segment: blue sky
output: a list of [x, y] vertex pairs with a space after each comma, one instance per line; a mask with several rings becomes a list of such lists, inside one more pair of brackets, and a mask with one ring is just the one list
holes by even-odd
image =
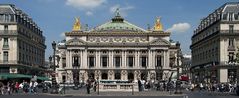
[[126, 20], [142, 28], [146, 29], [148, 23], [152, 27], [157, 16], [163, 17], [161, 20], [164, 26], [164, 30], [172, 31], [171, 35], [171, 39], [175, 41], [180, 41], [183, 53], [190, 53], [189, 47], [191, 43], [191, 38], [193, 31], [197, 26], [202, 18], [213, 12], [213, 11], [227, 2], [238, 2], [238, 0], [1, 0], [0, 3], [14, 4], [21, 9], [31, 17], [34, 18], [33, 19], [43, 31], [44, 36], [46, 36], [46, 43], [47, 47], [46, 52], [46, 60], [52, 53], [51, 42], [54, 40], [59, 41], [63, 39], [62, 33], [64, 32], [71, 31], [74, 21], [74, 17], [80, 17], [81, 24], [88, 24], [90, 29], [110, 20], [114, 16], [113, 12], [116, 8], [120, 8], [121, 13]]

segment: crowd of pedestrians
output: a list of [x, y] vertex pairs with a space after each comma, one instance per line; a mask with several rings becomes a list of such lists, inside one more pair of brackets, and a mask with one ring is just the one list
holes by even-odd
[[12, 82], [10, 81], [6, 83], [8, 84], [4, 85], [1, 81], [0, 84], [0, 95], [10, 95], [16, 93], [20, 93], [19, 91], [26, 93], [37, 93], [37, 87], [38, 83], [36, 81], [32, 81], [28, 82], [24, 80], [20, 83], [16, 82]]
[[234, 93], [236, 91], [237, 85], [236, 83], [200, 83], [196, 84], [191, 84], [190, 88], [188, 88], [192, 91], [198, 90], [199, 91], [204, 91], [219, 92], [227, 92]]

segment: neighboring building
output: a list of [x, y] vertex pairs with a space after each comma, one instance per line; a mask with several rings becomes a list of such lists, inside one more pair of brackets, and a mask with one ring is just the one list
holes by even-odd
[[35, 74], [36, 75], [40, 76], [44, 74], [43, 72], [44, 70], [40, 66], [44, 66], [45, 58], [45, 51], [46, 47], [45, 42], [45, 38], [42, 33], [42, 31], [32, 19], [26, 14], [21, 10], [15, 7], [14, 5], [10, 4], [0, 4], [0, 80], [5, 80], [15, 78], [21, 79], [22, 78], [31, 78], [31, 76]]
[[191, 66], [191, 55], [187, 54], [184, 54], [182, 60], [182, 66], [181, 64], [182, 68], [182, 74], [181, 72], [182, 76], [180, 77], [185, 77], [185, 80], [188, 80], [186, 81], [191, 80], [191, 76], [192, 78], [190, 70]]
[[[60, 56], [59, 68], [57, 68], [57, 80], [60, 84], [64, 81], [69, 82], [83, 82], [90, 78], [104, 80], [120, 80], [131, 81], [139, 79], [137, 78], [148, 80], [168, 80], [172, 71], [176, 72], [176, 69], [174, 67], [176, 63], [177, 51], [180, 47], [179, 43], [177, 48], [175, 43], [170, 40], [170, 32], [164, 32], [159, 17], [156, 21], [154, 28], [151, 30], [145, 30], [128, 22], [122, 17], [121, 17], [118, 8], [116, 14], [110, 21], [98, 26], [93, 29], [89, 30], [81, 30], [81, 27], [79, 19], [76, 19], [72, 32], [65, 32], [66, 40], [59, 42], [57, 46], [56, 55]], [[170, 63], [171, 58], [174, 60]]]
[[217, 82], [222, 83], [229, 82], [233, 82], [237, 80], [236, 71], [238, 69], [238, 65], [235, 61], [235, 55], [237, 52], [239, 45], [239, 2], [235, 2], [231, 3], [227, 3], [222, 6], [214, 11], [213, 13], [209, 14], [206, 18], [202, 19], [200, 24], [196, 30], [195, 30], [193, 35], [192, 38], [192, 43], [190, 47], [192, 51], [192, 69], [191, 67], [194, 82], [198, 83], [201, 82]]

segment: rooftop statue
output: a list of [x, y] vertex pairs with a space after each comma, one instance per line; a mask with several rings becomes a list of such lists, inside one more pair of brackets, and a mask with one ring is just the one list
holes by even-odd
[[81, 28], [80, 22], [79, 18], [75, 18], [75, 22], [73, 27], [73, 31], [79, 31]]

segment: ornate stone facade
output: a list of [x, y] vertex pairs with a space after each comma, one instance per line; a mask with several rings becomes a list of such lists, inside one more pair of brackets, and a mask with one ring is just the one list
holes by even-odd
[[170, 41], [170, 32], [164, 32], [162, 29], [162, 25], [158, 19], [157, 22], [157, 26], [161, 26], [160, 28], [148, 30], [145, 30], [134, 25], [124, 20], [118, 13], [111, 21], [101, 25], [93, 29], [87, 31], [83, 31], [80, 29], [65, 33], [66, 40], [58, 43], [57, 54], [61, 57], [60, 64], [59, 68], [57, 68], [58, 79], [57, 80], [60, 84], [64, 81], [73, 83], [74, 82], [83, 82], [90, 78], [105, 80], [125, 80], [131, 81], [139, 79], [137, 78], [148, 80], [168, 80], [172, 72], [177, 70], [173, 67], [176, 63], [176, 61], [172, 61], [174, 63], [170, 63], [170, 58], [178, 57], [175, 54], [177, 50], [176, 43]]
[[235, 83], [238, 79], [239, 74], [237, 74], [239, 71], [237, 71], [238, 67], [238, 62], [235, 62], [236, 56], [238, 50], [239, 42], [239, 3], [237, 2], [227, 3], [217, 9], [212, 13], [202, 20], [198, 27], [194, 32], [194, 34], [192, 37], [192, 44], [190, 47], [192, 50], [192, 65], [191, 69], [193, 82], [200, 83], [224, 83], [228, 82]]

